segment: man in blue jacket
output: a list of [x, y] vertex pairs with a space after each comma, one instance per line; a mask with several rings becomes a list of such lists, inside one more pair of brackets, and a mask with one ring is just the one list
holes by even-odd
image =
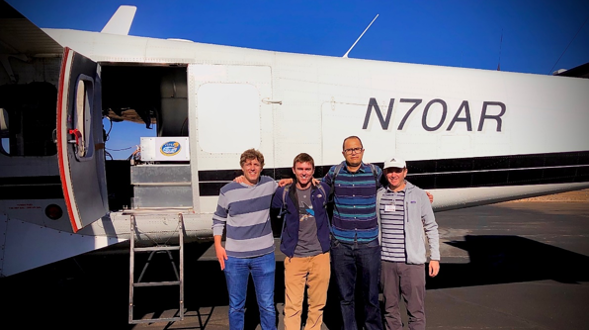
[[439, 237], [438, 228], [430, 202], [426, 192], [405, 180], [407, 170], [405, 161], [396, 157], [384, 161], [384, 173], [389, 185], [380, 189], [377, 193], [377, 214], [380, 230], [379, 237], [381, 245], [381, 283], [384, 299], [384, 324], [386, 330], [401, 330], [403, 326], [401, 320], [399, 304], [401, 294], [406, 305], [408, 317], [408, 327], [412, 330], [425, 330], [425, 264], [427, 260], [424, 232], [430, 247], [430, 260], [428, 270], [429, 276], [433, 277], [438, 274], [440, 266]]
[[323, 316], [323, 311], [326, 301], [330, 275], [330, 233], [329, 220], [325, 207], [327, 199], [326, 193], [329, 188], [325, 183], [313, 184], [314, 164], [313, 158], [304, 152], [294, 158], [292, 171], [295, 175], [294, 183], [278, 189], [273, 197], [272, 208], [282, 209], [283, 222], [280, 249], [287, 256], [284, 262], [285, 276], [285, 297], [284, 318], [285, 330], [300, 330], [303, 301], [307, 286], [308, 310], [305, 330], [319, 330], [322, 324]]

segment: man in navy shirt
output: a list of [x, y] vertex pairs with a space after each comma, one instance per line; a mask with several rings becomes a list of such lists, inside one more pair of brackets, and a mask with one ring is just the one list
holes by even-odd
[[379, 287], [381, 260], [380, 248], [378, 238], [379, 230], [376, 212], [376, 195], [382, 173], [380, 168], [362, 162], [364, 150], [361, 140], [356, 136], [350, 136], [344, 140], [342, 153], [346, 160], [341, 165], [332, 167], [323, 179], [326, 184], [334, 187], [334, 200], [332, 224], [331, 259], [333, 271], [340, 294], [340, 306], [343, 318], [343, 329], [348, 330], [357, 330], [355, 303], [355, 289], [358, 281], [364, 306], [363, 317], [365, 330], [382, 330], [382, 323], [379, 304]]

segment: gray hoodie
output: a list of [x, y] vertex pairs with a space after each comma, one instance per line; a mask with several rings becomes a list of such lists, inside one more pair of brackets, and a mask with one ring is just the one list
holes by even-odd
[[[440, 260], [438, 226], [436, 222], [429, 198], [423, 190], [406, 181], [405, 208], [405, 227], [404, 225], [405, 238], [406, 260], [407, 264], [423, 264], [427, 261], [424, 234], [424, 230], [428, 238], [430, 249], [430, 260]], [[380, 207], [381, 199], [387, 188], [380, 188], [377, 193], [377, 216], [379, 227], [381, 222], [380, 211]], [[381, 238], [382, 233], [379, 229], [379, 243]]]

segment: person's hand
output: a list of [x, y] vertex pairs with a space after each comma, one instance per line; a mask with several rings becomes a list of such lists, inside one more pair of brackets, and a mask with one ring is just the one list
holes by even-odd
[[434, 198], [432, 194], [426, 191], [426, 193], [430, 201], [430, 203], [433, 203]]
[[241, 176], [236, 177], [233, 181], [237, 183], [241, 183], [240, 184], [245, 182], [245, 176], [243, 175], [239, 175]]
[[435, 260], [430, 260], [429, 265], [429, 276], [431, 277], [435, 277], [439, 272], [440, 266], [439, 261]]
[[221, 270], [224, 270], [225, 266], [225, 260], [227, 260], [228, 259], [225, 248], [224, 248], [219, 244], [220, 245], [215, 245], [215, 250], [217, 258], [220, 264]]
[[281, 187], [283, 187], [289, 184], [291, 184], [295, 181], [291, 178], [285, 178], [287, 179], [282, 179], [278, 182], [278, 186]]
[[312, 178], [312, 182], [313, 186], [315, 186], [319, 185], [321, 181], [320, 180], [316, 178]]

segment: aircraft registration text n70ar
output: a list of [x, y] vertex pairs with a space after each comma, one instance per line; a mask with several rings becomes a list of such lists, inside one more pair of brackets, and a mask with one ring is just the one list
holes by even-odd
[[[425, 131], [431, 132], [445, 129], [447, 131], [452, 130], [456, 124], [456, 129], [466, 129], [466, 131], [473, 131], [473, 122], [471, 114], [470, 105], [468, 100], [463, 100], [453, 117], [447, 122], [448, 112], [448, 106], [446, 101], [442, 99], [437, 98], [428, 101], [423, 108], [421, 119], [421, 125]], [[481, 132], [486, 121], [490, 125], [496, 124], [495, 128], [496, 132], [501, 132], [502, 126], [502, 117], [506, 111], [506, 106], [504, 103], [495, 101], [483, 101], [480, 113], [477, 130]], [[383, 130], [388, 130], [392, 116], [395, 98], [390, 99], [387, 111], [384, 116], [375, 98], [370, 98], [362, 128], [367, 130], [373, 108]], [[412, 117], [421, 104], [424, 103], [424, 99], [401, 98], [398, 103], [408, 103], [410, 106], [403, 116], [396, 130], [403, 130], [408, 119]], [[441, 111], [441, 116], [435, 116], [431, 114], [435, 111], [437, 112]], [[437, 123], [432, 124], [431, 120], [436, 121], [437, 118]], [[428, 121], [429, 117], [434, 117]]]

